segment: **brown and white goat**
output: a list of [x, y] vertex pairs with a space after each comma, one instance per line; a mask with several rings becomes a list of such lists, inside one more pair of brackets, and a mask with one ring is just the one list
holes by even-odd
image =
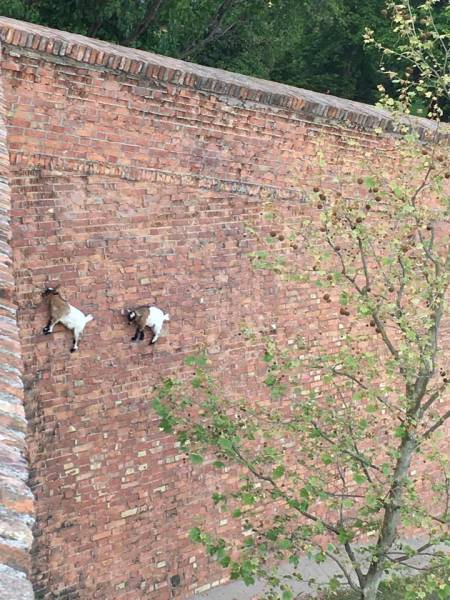
[[43, 329], [43, 333], [47, 335], [53, 332], [53, 328], [57, 323], [61, 323], [68, 329], [73, 331], [73, 345], [70, 352], [75, 352], [78, 348], [78, 342], [86, 324], [95, 318], [91, 315], [85, 315], [78, 309], [69, 304], [61, 295], [57, 288], [46, 287], [42, 295], [49, 298], [50, 318], [48, 323]]
[[162, 310], [154, 306], [143, 306], [133, 309], [125, 309], [121, 313], [127, 316], [129, 324], [135, 323], [136, 327], [136, 332], [131, 341], [140, 341], [144, 339], [144, 333], [145, 327], [149, 327], [152, 333], [150, 344], [154, 344], [158, 339], [162, 329], [163, 323], [170, 320], [169, 315], [164, 313]]

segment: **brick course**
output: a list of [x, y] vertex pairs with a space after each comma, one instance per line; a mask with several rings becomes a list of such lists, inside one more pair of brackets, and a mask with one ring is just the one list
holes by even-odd
[[[247, 255], [254, 247], [245, 230], [247, 224], [263, 231], [262, 200], [269, 197], [290, 213], [309, 210], [309, 195], [318, 178], [312, 158], [326, 136], [324, 151], [336, 169], [350, 169], [367, 149], [390, 154], [390, 138], [375, 135], [374, 128], [391, 129], [386, 113], [373, 107], [233, 74], [0, 17], [11, 185], [14, 264], [27, 413], [30, 424], [29, 451], [37, 520], [33, 553], [33, 579], [37, 597], [56, 600], [136, 599], [163, 600], [182, 597], [225, 576], [187, 538], [187, 529], [203, 518], [216, 530], [239, 535], [237, 523], [220, 523], [209, 499], [219, 477], [208, 469], [193, 469], [179, 452], [172, 437], [162, 434], [150, 406], [151, 392], [162, 376], [187, 373], [183, 358], [207, 345], [218, 377], [231, 394], [261, 396], [265, 393], [258, 382], [261, 347], [242, 336], [243, 325], [267, 332], [275, 322], [280, 340], [287, 340], [301, 329], [317, 337], [319, 319], [327, 324], [322, 333], [327, 345], [337, 344], [339, 319], [305, 286], [281, 283], [272, 274], [252, 271]], [[70, 334], [58, 326], [49, 338], [40, 334], [48, 313], [39, 293], [47, 282], [60, 282], [69, 301], [96, 318], [87, 326], [78, 354], [70, 355]], [[130, 343], [132, 332], [119, 312], [125, 306], [152, 301], [172, 315], [156, 347]], [[222, 475], [224, 485], [231, 484], [238, 474], [229, 472]], [[432, 126], [422, 121], [424, 136]]]

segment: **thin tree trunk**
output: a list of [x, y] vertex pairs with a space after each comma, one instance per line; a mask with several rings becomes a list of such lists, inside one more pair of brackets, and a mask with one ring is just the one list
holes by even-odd
[[380, 533], [378, 540], [376, 553], [364, 578], [364, 583], [362, 587], [362, 600], [376, 600], [378, 588], [381, 581], [387, 555], [396, 539], [401, 513], [403, 492], [409, 469], [413, 455], [417, 446], [417, 441], [408, 433], [406, 437], [402, 440], [399, 451], [400, 451], [395, 470], [392, 484], [386, 504], [384, 517]]
[[380, 570], [376, 577], [374, 577], [369, 581], [367, 583], [364, 587], [361, 594], [361, 600], [376, 600], [378, 590], [381, 580], [382, 574], [382, 570]]

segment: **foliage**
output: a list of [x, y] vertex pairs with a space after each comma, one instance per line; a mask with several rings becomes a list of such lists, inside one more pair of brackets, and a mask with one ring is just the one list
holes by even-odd
[[[192, 61], [366, 102], [374, 103], [379, 95], [378, 52], [364, 46], [363, 35], [366, 26], [375, 32], [378, 40], [395, 48], [398, 32], [391, 32], [389, 21], [383, 11], [385, 0], [245, 0], [106, 0], [96, 3], [85, 0], [0, 0], [1, 14], [41, 24]], [[444, 32], [450, 30], [448, 2], [434, 2], [432, 13], [437, 27]]]
[[[398, 103], [403, 112], [423, 115], [435, 119], [440, 119], [449, 108], [450, 90], [449, 48], [450, 44], [450, 4], [441, 12], [436, 13], [436, 7], [443, 4], [438, 0], [426, 0], [413, 10], [411, 2], [401, 3], [388, 0], [387, 6], [394, 24], [393, 30], [398, 37], [395, 47], [385, 45], [375, 40], [374, 31], [366, 28], [365, 42], [375, 46], [382, 54], [385, 65], [382, 69], [388, 76], [394, 87], [398, 92]], [[379, 85], [383, 103], [391, 108], [395, 107], [395, 102], [382, 85]]]
[[[164, 431], [176, 433], [180, 445], [196, 466], [206, 462], [220, 471], [236, 465], [240, 483], [221, 486], [213, 495], [214, 504], [242, 527], [243, 538], [220, 539], [198, 526], [191, 530], [191, 540], [198, 542], [234, 577], [250, 584], [260, 577], [268, 581], [267, 599], [293, 599], [292, 580], [302, 578], [296, 567], [305, 553], [320, 563], [328, 557], [338, 565], [342, 576], [331, 579], [330, 591], [338, 591], [344, 582], [363, 600], [375, 600], [383, 575], [414, 567], [413, 556], [433, 554], [438, 568], [421, 579], [421, 588], [405, 587], [405, 598], [425, 597], [425, 593], [446, 594], [448, 589], [448, 555], [435, 546], [450, 543], [450, 470], [440, 433], [450, 414], [447, 403], [450, 380], [442, 330], [448, 315], [448, 293], [450, 282], [450, 162], [447, 139], [439, 123], [442, 113], [439, 105], [448, 84], [444, 66], [435, 64], [436, 53], [429, 51], [429, 35], [410, 36], [410, 3], [393, 5], [394, 25], [402, 40], [397, 71], [391, 64], [392, 82], [400, 87], [399, 102], [384, 102], [397, 110], [396, 126], [398, 137], [380, 137], [381, 152], [368, 151], [359, 164], [355, 160], [351, 174], [341, 165], [337, 172], [319, 152], [315, 160], [323, 175], [310, 195], [316, 211], [296, 218], [267, 201], [264, 213], [270, 220], [268, 227], [252, 229], [259, 248], [252, 254], [255, 269], [270, 270], [290, 284], [317, 286], [322, 302], [339, 321], [339, 333], [325, 349], [315, 337], [296, 339], [283, 348], [273, 337], [266, 341], [262, 359], [267, 371], [264, 382], [270, 392], [265, 399], [237, 398], [214, 381], [206, 353], [188, 360], [195, 373], [190, 381], [166, 380], [153, 401]], [[425, 146], [416, 132], [417, 122], [409, 118], [412, 100], [432, 100], [430, 115], [435, 121], [421, 124], [429, 141]], [[406, 531], [419, 530], [427, 540], [417, 549], [399, 540]], [[415, 62], [415, 76], [408, 78], [401, 75], [406, 59]], [[275, 567], [282, 560], [293, 568], [288, 577], [281, 577]], [[437, 34], [436, 43], [446, 46], [440, 58], [447, 62], [447, 34]], [[291, 252], [300, 245], [308, 249], [310, 261]], [[431, 11], [436, 3], [429, 0], [419, 11]], [[434, 22], [423, 17], [425, 24], [436, 32]]]
[[[379, 600], [447, 600], [450, 596], [450, 572], [445, 568], [436, 574], [432, 571], [424, 575], [419, 572], [414, 577], [407, 577], [397, 576], [381, 583], [379, 590]], [[335, 593], [331, 592], [324, 595], [320, 600], [358, 600], [358, 596], [353, 592], [349, 591], [345, 592], [341, 592]]]

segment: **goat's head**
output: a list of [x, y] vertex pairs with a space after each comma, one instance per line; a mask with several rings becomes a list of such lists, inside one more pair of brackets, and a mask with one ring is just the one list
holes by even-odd
[[122, 312], [122, 314], [126, 316], [128, 320], [129, 325], [130, 324], [136, 319], [137, 315], [135, 311], [136, 310], [125, 308]]
[[59, 291], [58, 290], [59, 286], [54, 286], [56, 287], [46, 287], [42, 293], [42, 296], [47, 297], [45, 296], [54, 295], [59, 295]]

